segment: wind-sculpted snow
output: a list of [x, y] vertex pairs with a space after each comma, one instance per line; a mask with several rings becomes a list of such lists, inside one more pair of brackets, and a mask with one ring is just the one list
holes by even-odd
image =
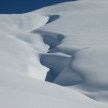
[[73, 108], [71, 107], [80, 108], [108, 108], [107, 101], [108, 103], [108, 71], [107, 73], [108, 67], [108, 29], [108, 14], [108, 0], [80, 0], [73, 2], [69, 2], [43, 8], [29, 13], [23, 14], [0, 15], [0, 108]]
[[33, 30], [33, 29], [37, 29], [45, 24], [49, 19], [49, 18], [48, 16], [40, 15], [32, 13], [27, 14], [27, 13], [23, 14], [8, 14], [10, 15], [4, 14], [2, 15], [1, 13], [0, 18], [0, 31], [6, 33], [18, 32], [22, 31], [23, 32], [29, 32]]

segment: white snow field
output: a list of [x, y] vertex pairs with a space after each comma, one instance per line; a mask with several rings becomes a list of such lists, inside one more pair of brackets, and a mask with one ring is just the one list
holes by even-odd
[[10, 14], [8, 15], [4, 14], [0, 14], [0, 108], [108, 108], [108, 44], [108, 0], [77, 0], [79, 1], [69, 2], [63, 3], [47, 7], [31, 12], [23, 14]]

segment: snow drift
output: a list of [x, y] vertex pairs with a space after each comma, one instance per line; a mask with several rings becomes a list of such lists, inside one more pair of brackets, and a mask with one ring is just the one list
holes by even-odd
[[108, 67], [108, 30], [107, 32], [108, 24], [108, 14], [108, 0], [78, 0], [80, 1], [69, 2], [47, 7], [28, 13], [24, 14], [20, 14], [0, 15], [0, 108], [44, 108], [60, 108], [60, 107], [64, 108], [68, 107], [69, 108], [75, 107], [76, 108], [91, 108], [107, 108], [108, 94], [108, 71], [107, 73]]

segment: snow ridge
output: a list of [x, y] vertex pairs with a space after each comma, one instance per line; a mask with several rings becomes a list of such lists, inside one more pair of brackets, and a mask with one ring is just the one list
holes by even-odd
[[24, 14], [0, 15], [0, 101], [0, 108], [44, 108], [71, 108], [73, 107], [78, 108], [107, 108], [108, 94], [108, 81], [107, 77], [108, 63], [108, 34], [107, 30], [108, 26], [108, 14], [108, 3], [106, 0], [100, 1], [84, 0], [80, 0], [74, 2], [64, 3], [41, 9], [28, 13]]

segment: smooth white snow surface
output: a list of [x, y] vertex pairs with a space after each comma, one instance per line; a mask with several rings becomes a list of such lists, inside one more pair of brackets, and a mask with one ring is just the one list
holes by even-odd
[[[108, 108], [108, 70], [108, 14], [108, 0], [79, 0], [79, 1], [63, 3], [56, 5], [43, 8], [29, 13], [21, 14], [16, 14], [6, 15], [0, 14], [0, 108], [74, 108]], [[45, 80], [48, 81], [50, 82], [45, 82]]]

